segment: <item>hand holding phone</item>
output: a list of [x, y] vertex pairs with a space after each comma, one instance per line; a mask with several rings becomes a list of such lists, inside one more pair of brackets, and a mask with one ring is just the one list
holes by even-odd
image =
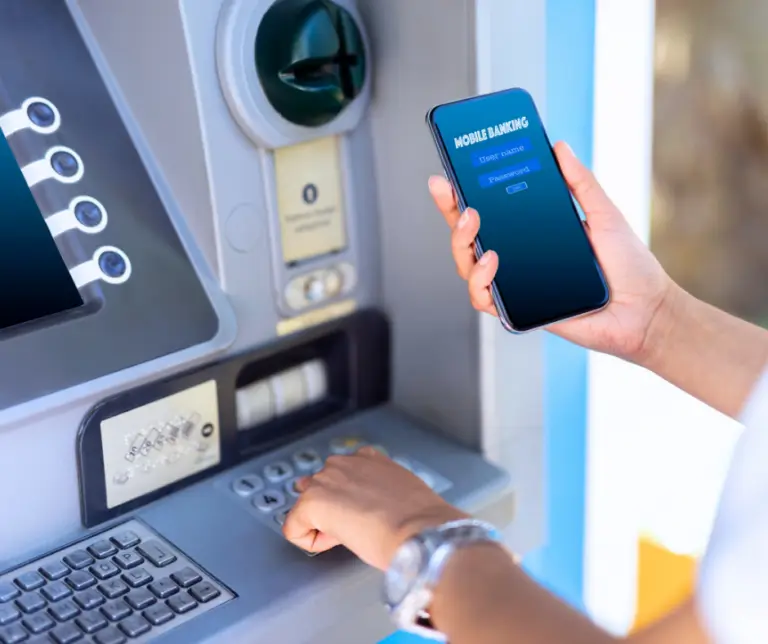
[[438, 106], [429, 112], [427, 119], [447, 175], [453, 186], [462, 211], [469, 207], [479, 211], [483, 223], [475, 241], [476, 254], [478, 258], [487, 250], [494, 250], [499, 257], [499, 266], [490, 291], [503, 326], [511, 332], [522, 333], [601, 310], [608, 304], [610, 297], [607, 281], [582, 224], [532, 98], [524, 90], [514, 89]]

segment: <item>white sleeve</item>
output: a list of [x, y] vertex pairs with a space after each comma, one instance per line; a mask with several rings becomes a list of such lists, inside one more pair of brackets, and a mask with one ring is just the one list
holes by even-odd
[[754, 390], [741, 417], [745, 429], [736, 448], [723, 491], [709, 546], [701, 564], [697, 589], [699, 610], [714, 644], [768, 644], [768, 372], [766, 372]]

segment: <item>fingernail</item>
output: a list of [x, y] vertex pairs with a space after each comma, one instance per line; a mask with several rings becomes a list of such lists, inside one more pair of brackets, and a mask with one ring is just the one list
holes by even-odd
[[564, 146], [570, 154], [570, 155], [574, 157], [576, 156], [572, 148], [568, 143], [564, 141], [563, 144]]
[[431, 176], [428, 181], [428, 184], [430, 188], [432, 188], [436, 186], [440, 181], [440, 177], [436, 176]]
[[468, 211], [465, 211], [460, 217], [460, 218], [458, 222], [458, 227], [461, 228], [465, 227], [469, 221], [469, 215]]
[[490, 252], [486, 252], [481, 258], [478, 263], [482, 266], [486, 266], [489, 262], [491, 258]]

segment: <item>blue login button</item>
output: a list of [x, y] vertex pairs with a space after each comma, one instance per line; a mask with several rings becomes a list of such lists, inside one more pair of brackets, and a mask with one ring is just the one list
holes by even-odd
[[526, 182], [521, 182], [510, 186], [506, 187], [506, 192], [511, 195], [525, 190], [529, 187]]
[[541, 170], [540, 162], [536, 159], [531, 159], [529, 161], [506, 167], [498, 170], [492, 173], [484, 174], [479, 177], [479, 181], [482, 188], [490, 188], [498, 185], [507, 183], [523, 177], [527, 175]]
[[511, 160], [511, 157], [527, 152], [531, 150], [531, 144], [529, 139], [522, 138], [515, 141], [483, 149], [473, 152], [472, 157], [472, 162], [474, 167], [481, 167], [488, 164], [504, 160]]

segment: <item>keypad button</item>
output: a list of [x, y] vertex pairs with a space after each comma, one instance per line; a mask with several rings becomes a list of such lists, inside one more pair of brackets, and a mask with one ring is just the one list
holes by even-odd
[[204, 581], [197, 584], [191, 588], [189, 592], [195, 599], [201, 603], [205, 603], [218, 597], [221, 593], [213, 584]]
[[267, 480], [273, 483], [279, 483], [293, 476], [293, 468], [287, 463], [282, 461], [266, 466], [264, 470], [264, 475]]
[[263, 489], [264, 484], [261, 478], [255, 474], [251, 474], [242, 477], [233, 482], [232, 487], [233, 491], [240, 496], [247, 497]]
[[109, 625], [107, 621], [99, 612], [96, 611], [84, 614], [77, 618], [75, 622], [86, 634], [91, 634]]
[[289, 512], [290, 511], [284, 511], [275, 515], [275, 521], [276, 521], [278, 525], [283, 526], [285, 523], [287, 519]]
[[349, 455], [354, 453], [359, 449], [366, 444], [362, 438], [352, 436], [348, 437], [342, 437], [332, 440], [330, 444], [330, 449], [334, 454], [341, 455]]
[[24, 618], [22, 621], [23, 625], [33, 634], [38, 634], [47, 631], [54, 627], [55, 623], [46, 613], [42, 612]]
[[434, 490], [436, 486], [436, 482], [433, 476], [427, 472], [423, 471], [417, 471], [413, 472], [429, 487]]
[[41, 595], [36, 592], [32, 593], [26, 594], [16, 600], [17, 606], [25, 613], [29, 614], [40, 610], [46, 606], [47, 602]]
[[201, 575], [196, 571], [190, 567], [186, 567], [170, 575], [171, 579], [182, 588], [187, 588], [201, 580]]
[[19, 619], [21, 613], [11, 603], [6, 605], [0, 606], [0, 627], [8, 624]]
[[281, 491], [271, 490], [256, 495], [253, 500], [253, 505], [259, 510], [266, 513], [276, 510], [284, 506], [286, 502], [285, 497]]
[[105, 540], [101, 540], [89, 546], [87, 549], [89, 553], [98, 559], [103, 559], [113, 555], [117, 552], [117, 547], [109, 541]]
[[57, 644], [72, 644], [79, 641], [83, 638], [83, 633], [73, 624], [64, 624], [55, 628], [51, 633], [51, 639]]
[[45, 580], [37, 571], [28, 571], [18, 576], [14, 581], [19, 588], [26, 591], [31, 591], [41, 587], [45, 584]]
[[101, 584], [96, 588], [108, 599], [114, 599], [128, 593], [130, 588], [120, 580], [114, 579]]
[[134, 551], [124, 551], [115, 556], [112, 560], [125, 570], [127, 570], [136, 567], [144, 563], [144, 559]]
[[171, 620], [175, 617], [174, 612], [169, 607], [164, 604], [159, 604], [144, 611], [143, 615], [152, 625], [157, 626], [164, 624]]
[[131, 614], [131, 610], [125, 602], [121, 600], [114, 600], [102, 606], [100, 610], [103, 615], [112, 622], [116, 622]]
[[122, 576], [122, 579], [132, 587], [137, 588], [145, 585], [153, 581], [153, 577], [143, 568], [136, 568], [125, 572]]
[[73, 590], [78, 591], [84, 590], [96, 584], [96, 579], [86, 571], [79, 570], [70, 574], [65, 581]]
[[396, 463], [408, 471], [413, 472], [413, 466], [409, 460], [405, 458], [401, 457], [396, 457], [392, 460]]
[[160, 599], [164, 599], [178, 592], [179, 588], [170, 578], [163, 578], [149, 585], [149, 589], [154, 595]]
[[21, 593], [19, 589], [6, 582], [0, 582], [0, 603], [8, 602], [18, 597]]
[[64, 557], [63, 561], [68, 566], [74, 570], [78, 570], [86, 567], [94, 563], [94, 559], [84, 550], [77, 550]]
[[41, 594], [48, 600], [52, 602], [56, 602], [68, 597], [72, 594], [72, 590], [61, 581], [56, 581], [51, 583], [41, 590]]
[[123, 549], [134, 547], [140, 543], [140, 538], [133, 531], [127, 530], [114, 536], [110, 539], [118, 548]]
[[150, 625], [142, 615], [134, 614], [123, 620], [119, 625], [120, 630], [129, 637], [134, 638], [138, 637], [152, 629]]
[[72, 600], [66, 599], [68, 600], [61, 601], [51, 606], [47, 611], [60, 622], [65, 622], [80, 614], [80, 609], [76, 606]]
[[96, 634], [94, 637], [94, 641], [98, 644], [123, 644], [127, 641], [124, 635], [114, 628], [110, 626], [109, 628]]
[[177, 558], [170, 550], [155, 540], [150, 540], [137, 547], [137, 552], [151, 562], [155, 566], [160, 568], [175, 562]]
[[105, 603], [105, 598], [95, 589], [91, 589], [76, 595], [74, 598], [75, 603], [79, 605], [84, 610], [91, 610]]
[[60, 561], [53, 561], [42, 566], [39, 570], [40, 573], [49, 580], [52, 581], [60, 579], [70, 573], [70, 569]]
[[198, 606], [198, 603], [186, 592], [183, 591], [167, 600], [167, 605], [179, 614], [184, 614], [192, 610]]
[[18, 644], [25, 641], [30, 637], [27, 631], [18, 624], [13, 624], [6, 627], [0, 627], [0, 644]]
[[156, 603], [156, 598], [147, 589], [143, 588], [131, 592], [126, 596], [125, 600], [130, 606], [136, 610], [142, 610]]
[[322, 460], [319, 454], [315, 450], [309, 449], [305, 449], [293, 455], [292, 459], [296, 467], [303, 472], [310, 472], [318, 470], [322, 468]]
[[120, 570], [111, 561], [101, 561], [90, 567], [89, 570], [92, 574], [100, 580], [105, 580], [119, 574]]
[[286, 492], [291, 496], [295, 498], [299, 497], [301, 493], [297, 488], [297, 484], [300, 479], [296, 478], [286, 484]]

